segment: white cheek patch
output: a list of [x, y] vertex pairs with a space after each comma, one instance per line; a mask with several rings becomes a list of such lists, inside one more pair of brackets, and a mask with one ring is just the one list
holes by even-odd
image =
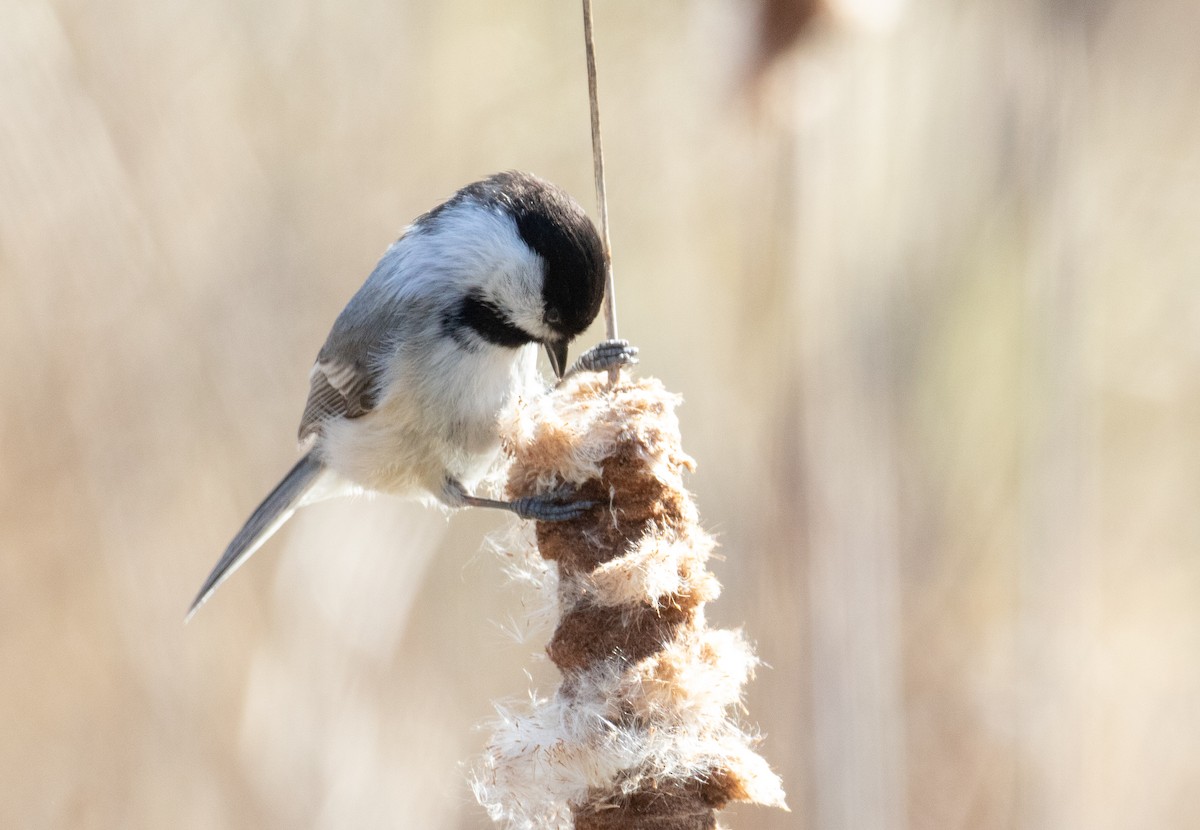
[[473, 291], [478, 291], [485, 300], [503, 311], [505, 318], [538, 340], [555, 336], [545, 323], [542, 294], [545, 268], [544, 260], [521, 239], [514, 217], [499, 208], [484, 206], [470, 200], [445, 208], [437, 216], [409, 229], [407, 236], [420, 244], [396, 244], [384, 255], [385, 279], [399, 301], [405, 302], [405, 295], [431, 298], [444, 297], [446, 307]]
[[544, 278], [544, 265], [540, 256], [529, 250], [529, 261], [523, 262], [514, 270], [495, 274], [492, 281], [485, 289], [492, 295], [514, 324], [540, 340], [553, 336], [543, 319], [544, 309], [541, 291]]
[[428, 255], [442, 258], [442, 270], [451, 262], [462, 288], [477, 287], [488, 301], [500, 308], [512, 323], [540, 340], [550, 334], [542, 318], [543, 308], [542, 294], [544, 265], [541, 257], [528, 247], [520, 236], [514, 218], [498, 208], [488, 208], [470, 202], [443, 212], [428, 237], [437, 244], [424, 247]]

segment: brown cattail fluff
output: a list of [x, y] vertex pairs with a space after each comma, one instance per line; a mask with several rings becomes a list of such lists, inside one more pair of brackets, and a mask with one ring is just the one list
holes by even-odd
[[717, 596], [720, 586], [705, 566], [714, 542], [699, 526], [696, 509], [681, 479], [694, 463], [682, 450], [675, 408], [679, 401], [656, 380], [622, 381], [610, 389], [602, 376], [583, 376], [544, 398], [522, 403], [507, 428], [506, 444], [513, 459], [508, 485], [511, 498], [572, 486], [599, 506], [577, 521], [537, 524], [536, 539], [541, 557], [557, 565], [558, 623], [546, 651], [563, 675], [559, 690], [521, 714], [504, 710], [475, 779], [476, 795], [496, 821], [523, 830], [548, 828], [692, 830], [716, 827], [716, 811], [731, 800], [784, 807], [780, 780], [751, 748], [753, 742], [732, 717], [757, 661], [740, 633], [707, 628], [703, 604]]

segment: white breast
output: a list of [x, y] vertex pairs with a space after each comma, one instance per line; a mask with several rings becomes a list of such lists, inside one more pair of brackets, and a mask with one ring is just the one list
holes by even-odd
[[328, 424], [323, 439], [323, 453], [331, 467], [342, 477], [368, 489], [401, 495], [438, 494], [448, 476], [471, 488], [489, 469], [499, 450], [497, 424], [502, 411], [513, 402], [517, 394], [535, 389], [536, 352], [532, 346], [515, 350], [492, 347], [473, 353], [447, 343], [446, 354], [436, 355], [419, 371], [411, 359], [399, 358], [394, 368], [395, 378], [376, 409], [362, 417]]
[[541, 260], [520, 238], [511, 215], [470, 204], [446, 208], [435, 221], [418, 224], [389, 249], [364, 288], [361, 313], [375, 317], [381, 307], [389, 308], [387, 342], [375, 370], [382, 377], [381, 394], [374, 409], [361, 417], [326, 423], [320, 445], [326, 464], [345, 479], [368, 489], [405, 495], [440, 492], [448, 476], [469, 487], [487, 471], [498, 451], [497, 420], [519, 391], [532, 390], [537, 352], [531, 345], [517, 349], [489, 344], [470, 331], [451, 337], [445, 319], [471, 288], [482, 288], [489, 297], [500, 296], [506, 307], [517, 305], [540, 309]]

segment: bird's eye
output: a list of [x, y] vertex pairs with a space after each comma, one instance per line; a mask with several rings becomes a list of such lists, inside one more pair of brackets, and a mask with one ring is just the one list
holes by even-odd
[[549, 324], [556, 325], [562, 322], [562, 316], [560, 311], [556, 309], [548, 309], [545, 314], [545, 321]]

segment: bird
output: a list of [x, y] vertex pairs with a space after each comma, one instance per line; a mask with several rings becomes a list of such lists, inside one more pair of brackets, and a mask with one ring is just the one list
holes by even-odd
[[637, 362], [637, 349], [622, 340], [604, 340], [567, 369], [568, 346], [598, 315], [605, 291], [606, 253], [596, 228], [578, 203], [562, 189], [530, 173], [508, 170], [468, 184], [438, 206], [417, 217], [391, 246], [336, 319], [310, 373], [310, 389], [298, 429], [302, 457], [254, 511], [224, 551], [189, 608], [186, 619], [300, 507], [329, 498], [363, 491], [424, 498], [449, 508], [482, 507], [505, 509], [530, 520], [559, 521], [578, 517], [593, 505], [560, 492], [508, 501], [479, 497], [471, 491], [499, 456], [499, 416], [517, 395], [537, 389], [536, 346], [541, 344], [559, 381], [577, 371], [600, 371]]

